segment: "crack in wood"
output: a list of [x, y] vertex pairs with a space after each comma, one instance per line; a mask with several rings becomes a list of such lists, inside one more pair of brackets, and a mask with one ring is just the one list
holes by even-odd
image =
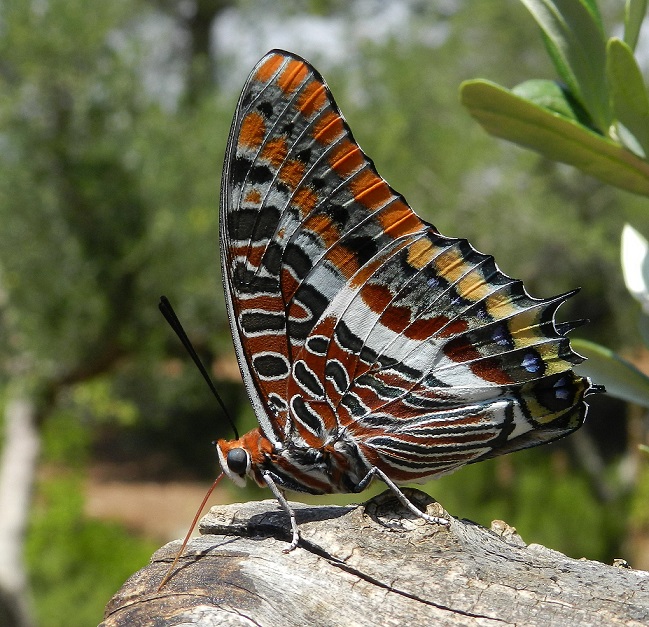
[[471, 618], [478, 618], [512, 624], [507, 621], [491, 616], [473, 613], [441, 604], [428, 600], [385, 583], [350, 565], [330, 554], [328, 552], [312, 542], [302, 539], [300, 543], [301, 547], [322, 558], [332, 565], [358, 577], [366, 582], [409, 599], [434, 607], [441, 610], [450, 612]]

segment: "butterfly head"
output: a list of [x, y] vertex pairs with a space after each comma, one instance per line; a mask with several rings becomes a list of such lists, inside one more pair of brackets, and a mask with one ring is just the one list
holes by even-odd
[[220, 448], [218, 449], [221, 465], [223, 470], [226, 474], [233, 482], [241, 487], [245, 485], [247, 475], [250, 469], [251, 463], [251, 459], [249, 453], [243, 448], [238, 447], [230, 449], [224, 459]]
[[244, 487], [248, 476], [252, 477], [260, 485], [265, 485], [259, 476], [258, 466], [271, 454], [273, 447], [269, 440], [260, 433], [258, 428], [245, 434], [239, 439], [230, 441], [219, 440], [216, 445], [219, 461], [224, 473], [239, 487]]

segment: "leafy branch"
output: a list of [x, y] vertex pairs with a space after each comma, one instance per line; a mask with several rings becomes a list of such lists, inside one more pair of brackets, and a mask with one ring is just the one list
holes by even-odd
[[[485, 79], [468, 80], [461, 85], [461, 101], [475, 119], [491, 134], [537, 151], [549, 159], [570, 164], [606, 183], [637, 194], [649, 196], [649, 94], [634, 54], [647, 9], [647, 0], [627, 0], [625, 7], [624, 37], [607, 39], [596, 0], [521, 0], [539, 25], [547, 51], [561, 80], [530, 79], [510, 90]], [[582, 340], [573, 340], [573, 346], [589, 360], [578, 367], [581, 372], [606, 385], [608, 392], [617, 397], [649, 407], [649, 378], [608, 348]], [[649, 348], [649, 243], [628, 224], [622, 236], [622, 265], [626, 284], [631, 295], [642, 303], [639, 325], [644, 342]]]
[[624, 38], [606, 38], [596, 0], [521, 0], [540, 26], [546, 47], [562, 82], [539, 79], [528, 80], [510, 90], [487, 80], [477, 79], [464, 82], [461, 87], [461, 100], [471, 114], [489, 133], [535, 150], [551, 159], [573, 165], [604, 182], [638, 194], [649, 196], [649, 95], [634, 54], [641, 25], [647, 10], [647, 0], [628, 0], [626, 4]]

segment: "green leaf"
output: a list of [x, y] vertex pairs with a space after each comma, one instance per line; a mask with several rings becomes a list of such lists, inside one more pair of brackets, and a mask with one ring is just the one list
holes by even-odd
[[631, 50], [635, 50], [639, 36], [641, 26], [646, 14], [647, 8], [647, 0], [627, 0], [625, 7], [624, 26], [624, 42], [628, 45]]
[[551, 159], [570, 164], [605, 182], [638, 194], [649, 196], [649, 164], [615, 142], [596, 133], [581, 124], [526, 100], [506, 89], [489, 81], [472, 79], [461, 84], [461, 101], [475, 119], [491, 134], [514, 142], [537, 151]]
[[589, 12], [592, 18], [598, 26], [603, 33], [603, 29], [604, 31], [602, 18], [597, 4], [597, 0], [582, 0], [582, 3]]
[[612, 38], [607, 44], [607, 71], [616, 126], [620, 140], [630, 149], [644, 158], [649, 154], [649, 98], [642, 74], [631, 49], [627, 44], [616, 38]]
[[606, 57], [606, 40], [596, 3], [592, 0], [521, 0], [532, 14], [544, 33], [546, 46], [558, 72], [574, 95], [588, 112], [600, 131], [604, 133], [608, 130], [612, 118], [609, 104], [605, 73]]
[[620, 357], [609, 349], [597, 344], [585, 340], [575, 339], [570, 341], [574, 350], [588, 359], [574, 368], [579, 375], [590, 377], [594, 383], [603, 384], [606, 388], [607, 393], [623, 400], [649, 407], [649, 378], [630, 363]]
[[531, 79], [518, 85], [512, 89], [512, 93], [543, 108], [559, 114], [567, 118], [580, 123], [585, 126], [592, 126], [592, 122], [587, 113], [564, 86], [556, 81], [541, 79]]

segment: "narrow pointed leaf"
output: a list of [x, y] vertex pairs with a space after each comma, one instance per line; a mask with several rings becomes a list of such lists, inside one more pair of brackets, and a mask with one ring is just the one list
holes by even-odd
[[633, 52], [636, 47], [642, 23], [645, 17], [647, 10], [647, 0], [627, 0], [625, 8], [624, 29], [624, 41]]
[[472, 80], [461, 84], [461, 101], [471, 114], [489, 133], [537, 151], [551, 159], [570, 164], [605, 182], [638, 194], [649, 196], [649, 164], [615, 142], [596, 133], [579, 123], [535, 104], [490, 81]]
[[541, 79], [530, 79], [514, 87], [511, 91], [515, 95], [543, 108], [579, 123], [588, 127], [592, 127], [592, 122], [587, 113], [580, 104], [571, 94], [565, 86], [556, 81]]
[[606, 60], [606, 40], [597, 6], [592, 0], [521, 0], [531, 13], [543, 31], [550, 55], [561, 77], [595, 122], [600, 131], [606, 132], [611, 122], [611, 114], [608, 99], [605, 70]]
[[590, 377], [593, 382], [604, 385], [609, 394], [626, 401], [649, 407], [649, 378], [629, 362], [620, 357], [609, 349], [594, 343], [574, 338], [570, 343], [577, 352], [588, 359], [574, 368], [579, 375]]
[[616, 125], [620, 139], [626, 146], [644, 158], [649, 154], [649, 98], [642, 74], [630, 47], [621, 40], [613, 38], [609, 42], [607, 48], [607, 70]]

